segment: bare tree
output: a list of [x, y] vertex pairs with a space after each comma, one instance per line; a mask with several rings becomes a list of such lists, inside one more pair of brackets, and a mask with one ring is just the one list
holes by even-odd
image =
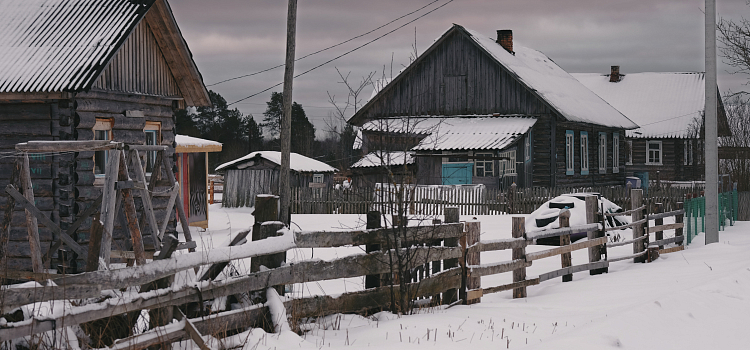
[[721, 19], [717, 27], [719, 33], [718, 40], [720, 44], [719, 52], [725, 63], [729, 65], [735, 69], [734, 73], [750, 75], [750, 22], [744, 17], [737, 21]]
[[[750, 97], [738, 95], [729, 95], [725, 97], [724, 103], [726, 107], [728, 125], [732, 133], [731, 137], [724, 137], [719, 139], [719, 146], [722, 147], [750, 148]], [[732, 159], [724, 159], [720, 160], [720, 169], [722, 173], [730, 174], [733, 181], [738, 182], [738, 190], [742, 191], [746, 191], [750, 190], [750, 161], [746, 152], [743, 154], [739, 154]]]

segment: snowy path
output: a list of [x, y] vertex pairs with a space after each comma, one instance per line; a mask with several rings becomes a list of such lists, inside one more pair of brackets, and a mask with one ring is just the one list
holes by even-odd
[[[703, 236], [698, 236], [686, 251], [665, 255], [652, 264], [613, 263], [608, 274], [590, 277], [586, 272], [574, 274], [574, 282], [564, 283], [558, 278], [528, 288], [528, 298], [512, 300], [510, 291], [483, 296], [481, 304], [454, 307], [448, 310], [428, 309], [417, 315], [399, 317], [382, 312], [377, 320], [348, 315], [328, 317], [329, 325], [312, 325], [313, 330], [300, 338], [294, 334], [266, 335], [260, 330], [239, 334], [234, 340], [246, 344], [245, 349], [324, 348], [417, 348], [454, 349], [465, 346], [481, 349], [518, 348], [541, 349], [604, 349], [608, 348], [655, 349], [746, 349], [750, 336], [746, 329], [750, 319], [750, 222], [740, 222], [720, 233], [721, 243], [703, 246]], [[297, 215], [292, 218], [303, 230], [340, 229], [363, 225], [363, 215]], [[204, 242], [220, 242], [229, 231], [218, 227], [223, 214], [231, 221], [233, 234], [252, 223], [252, 217], [239, 209], [224, 210], [212, 205], [210, 231], [203, 235]], [[482, 240], [510, 237], [510, 216], [479, 216], [482, 226]], [[332, 294], [361, 289], [361, 278], [347, 281], [321, 282], [304, 294]], [[559, 257], [535, 261], [528, 273], [530, 277], [560, 267]], [[359, 247], [340, 249], [315, 249], [315, 258], [331, 259], [360, 252]], [[482, 278], [482, 286], [489, 287], [510, 281], [510, 274]], [[482, 263], [509, 259], [509, 252], [482, 253]], [[573, 253], [573, 265], [587, 261], [585, 250]], [[290, 252], [289, 259], [309, 258], [310, 251]], [[621, 247], [609, 256], [628, 255], [632, 247]], [[530, 246], [529, 251], [546, 249]]]

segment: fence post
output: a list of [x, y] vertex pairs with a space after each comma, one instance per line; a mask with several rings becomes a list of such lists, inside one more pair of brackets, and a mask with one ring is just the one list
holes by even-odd
[[[685, 214], [683, 213], [684, 214], [680, 214], [676, 215], [675, 219], [675, 223], [683, 223]], [[683, 236], [683, 230], [683, 228], [679, 228], [675, 229], [675, 236]], [[683, 202], [677, 202], [676, 205], [676, 209], [679, 210], [685, 209], [684, 208]], [[683, 241], [677, 244], [679, 245], [685, 245], [685, 241], [684, 237], [683, 237]]]
[[[664, 207], [663, 203], [655, 203], [655, 214], [663, 213], [664, 211]], [[655, 232], [655, 240], [662, 240], [663, 238], [663, 231], [659, 231]], [[655, 224], [653, 225], [658, 226], [663, 225], [663, 218], [658, 218], [660, 219], [655, 219]], [[659, 250], [663, 249], [664, 247], [663, 245], [659, 245]]]
[[[560, 212], [559, 217], [559, 228], [570, 227], [569, 220], [571, 215], [569, 210], [565, 209]], [[561, 254], [561, 258], [562, 268], [571, 267], [572, 265], [572, 256], [571, 252]], [[559, 237], [560, 241], [560, 247], [566, 246], [571, 244], [570, 234], [564, 234]], [[573, 274], [562, 275], [562, 282], [569, 282], [573, 280]]]
[[481, 230], [480, 222], [475, 220], [465, 222], [465, 232], [460, 241], [464, 253], [462, 261], [463, 263], [461, 297], [465, 302], [466, 305], [478, 303], [481, 301], [481, 292], [478, 295], [468, 292], [476, 290], [481, 291], [481, 277], [472, 277], [468, 275], [468, 266], [473, 265], [480, 265], [480, 252], [476, 251], [469, 253], [468, 248], [469, 247], [479, 242], [479, 238]]
[[[381, 213], [378, 211], [367, 211], [367, 218], [366, 229], [374, 229], [381, 228]], [[366, 275], [365, 280], [365, 288], [375, 288], [381, 286], [381, 275], [377, 274], [375, 275]], [[371, 244], [366, 246], [366, 252], [368, 253], [381, 250], [380, 244]]]
[[506, 202], [507, 212], [509, 214], [515, 214], [515, 207], [516, 207], [515, 203], [515, 199], [516, 185], [514, 182], [509, 188]]
[[[278, 221], [279, 217], [279, 197], [272, 195], [262, 194], [256, 196], [254, 213], [255, 219], [252, 232], [252, 241], [256, 241], [277, 236], [277, 231], [284, 226]], [[278, 253], [276, 254], [266, 255], [251, 259], [251, 272], [260, 272], [260, 266], [264, 266], [270, 269], [278, 267], [285, 261], [286, 253]], [[282, 285], [277, 288], [279, 295], [284, 295], [284, 289]]]
[[212, 179], [209, 184], [210, 187], [209, 188], [210, 193], [209, 204], [214, 204], [214, 182]]
[[[632, 189], [631, 192], [631, 210], [634, 210], [631, 215], [632, 223], [643, 219], [643, 211], [634, 209], [638, 208], [642, 206], [643, 194], [643, 189]], [[643, 224], [637, 224], [632, 227], [633, 239], [641, 238], [644, 234], [643, 229]], [[635, 241], [633, 248], [633, 254], [637, 254], [644, 251], [644, 245], [642, 241]], [[634, 262], [636, 263], [645, 261], [642, 256], [634, 258]]]
[[[525, 238], [525, 217], [512, 217], [512, 238]], [[525, 267], [513, 270], [513, 281], [514, 283], [526, 280], [526, 268]], [[512, 259], [515, 260], [521, 259], [526, 260], [525, 247], [520, 248], [512, 248]], [[513, 288], [513, 298], [525, 298], [527, 295], [526, 287]]]
[[[586, 222], [587, 224], [596, 223], [600, 221], [597, 214], [599, 207], [598, 205], [599, 201], [597, 196], [593, 195], [585, 196]], [[600, 261], [605, 246], [600, 246], [588, 247], [589, 263]], [[604, 237], [605, 232], [602, 226], [602, 230], [588, 231], [587, 236], [588, 240], [593, 240], [600, 237]], [[590, 275], [595, 275], [607, 272], [607, 268], [602, 268], [600, 269], [593, 269], [589, 271]], [[603, 212], [598, 214], [603, 215]]]
[[[446, 207], [444, 211], [445, 213], [445, 223], [459, 223], [459, 209], [456, 207]], [[443, 304], [450, 304], [458, 300], [457, 289], [453, 288], [446, 291], [443, 296]], [[458, 259], [447, 259], [443, 261], [443, 265], [445, 270], [456, 267], [458, 264]], [[449, 247], [458, 247], [458, 238], [450, 238], [444, 240], [444, 246]]]

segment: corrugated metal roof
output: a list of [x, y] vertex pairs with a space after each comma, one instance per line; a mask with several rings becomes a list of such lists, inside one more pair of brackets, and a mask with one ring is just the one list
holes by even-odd
[[395, 151], [397, 152], [374, 151], [366, 155], [361, 159], [354, 163], [350, 168], [365, 168], [370, 167], [393, 166], [408, 164], [414, 164], [414, 158], [412, 152]]
[[626, 136], [631, 137], [666, 138], [686, 137], [695, 119], [700, 118], [705, 106], [705, 90], [704, 73], [700, 72], [676, 73], [647, 72], [623, 74], [619, 82], [609, 82], [609, 74], [587, 73], [573, 73], [574, 77], [640, 126], [640, 128], [627, 131]]
[[5, 0], [0, 3], [0, 92], [46, 92], [77, 91], [88, 88], [97, 77], [98, 73], [154, 2], [151, 1], [106, 0]]
[[502, 149], [510, 145], [519, 137], [527, 132], [536, 122], [536, 118], [521, 116], [504, 116], [500, 117], [478, 116], [468, 116], [464, 117], [418, 117], [385, 119], [370, 121], [361, 128], [368, 131], [385, 131], [391, 133], [406, 133], [427, 135], [413, 150], [465, 150]]

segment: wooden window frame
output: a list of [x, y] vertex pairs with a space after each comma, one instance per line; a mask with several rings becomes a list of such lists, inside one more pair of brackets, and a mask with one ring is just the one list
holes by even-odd
[[599, 132], [599, 145], [598, 149], [599, 155], [598, 153], [599, 159], [599, 174], [606, 174], [607, 170], [607, 132]]
[[[96, 118], [94, 126], [92, 127], [93, 137], [94, 140], [113, 140], [113, 130], [114, 120], [111, 118]], [[95, 174], [95, 178], [99, 178], [103, 180], [106, 173], [106, 167], [108, 159], [108, 150], [103, 150], [101, 151], [95, 151], [93, 159], [94, 165], [92, 170]], [[103, 155], [104, 158], [102, 167], [101, 168], [101, 172], [97, 173], [96, 168], [97, 159], [97, 155]], [[107, 138], [103, 139], [97, 139], [97, 131], [107, 131]]]
[[589, 158], [589, 143], [588, 132], [584, 131], [580, 131], [580, 138], [581, 158], [580, 163], [581, 171], [581, 175], [588, 175], [590, 167]]
[[574, 156], [575, 150], [574, 139], [575, 139], [574, 135], [574, 131], [570, 130], [566, 130], [566, 175], [574, 175]]
[[[654, 140], [650, 140], [646, 142], [646, 165], [663, 165], [663, 145], [662, 141]], [[651, 153], [650, 145], [652, 144], [658, 144], [658, 150], [659, 158], [658, 162], [652, 162], [650, 159], [650, 151]]]
[[312, 182], [315, 183], [324, 183], [324, 174], [313, 174]]
[[[481, 156], [493, 158], [494, 156], [494, 152], [475, 152], [474, 157], [474, 176], [480, 177], [494, 177], [496, 173], [495, 168], [494, 160], [487, 160], [476, 158]], [[487, 175], [487, 165], [489, 162], [491, 170], [489, 171], [490, 175]], [[482, 172], [482, 176], [478, 174], [481, 167]]]
[[626, 144], [628, 145], [628, 158], [625, 164], [626, 165], [633, 165], [633, 141], [631, 140], [626, 140]]
[[619, 173], [619, 133], [613, 133], [612, 137], [613, 143], [613, 165], [612, 169], [613, 173]]
[[[507, 150], [499, 153], [498, 157], [507, 157], [511, 160], [500, 160], [498, 166], [497, 172], [498, 176], [503, 175], [516, 175], [517, 173], [516, 161], [517, 153], [515, 149], [510, 149], [512, 150]], [[501, 166], [505, 164], [509, 165], [504, 169], [503, 171]], [[502, 174], [500, 173], [502, 169]]]
[[[161, 144], [161, 138], [162, 134], [161, 129], [161, 122], [147, 121], [143, 130], [146, 138], [146, 145], [149, 145], [149, 133], [155, 132], [155, 139], [153, 145], [157, 145]], [[156, 158], [157, 152], [155, 151], [148, 151], [144, 153], [144, 169], [148, 175], [150, 174]]]

